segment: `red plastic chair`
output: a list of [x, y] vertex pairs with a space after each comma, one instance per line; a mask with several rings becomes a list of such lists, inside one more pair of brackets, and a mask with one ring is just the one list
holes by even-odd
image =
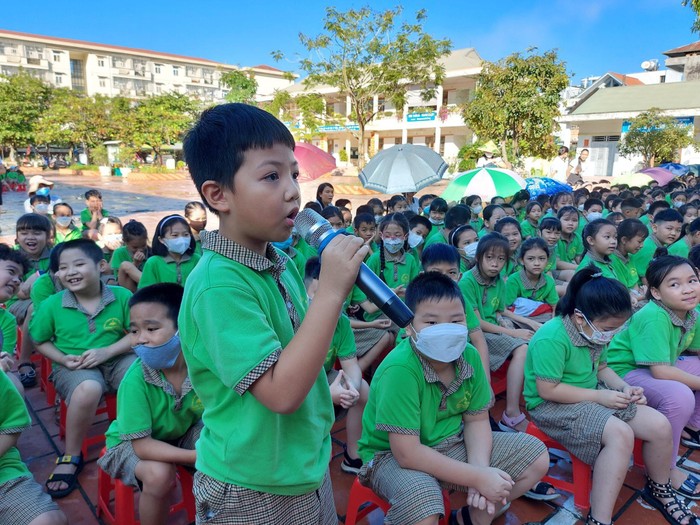
[[493, 392], [495, 396], [499, 395], [505, 392], [507, 388], [507, 373], [510, 363], [510, 359], [508, 359], [500, 368], [493, 372], [491, 372], [491, 387]]
[[[121, 481], [112, 479], [106, 472], [98, 468], [98, 489], [97, 516], [109, 525], [140, 525], [140, 521], [135, 518], [134, 489]], [[188, 522], [195, 522], [195, 501], [192, 490], [193, 480], [192, 475], [183, 467], [178, 465], [175, 470], [181, 487], [182, 499], [170, 507], [170, 516], [184, 510], [187, 514]], [[112, 500], [113, 493], [113, 510], [110, 504]], [[99, 456], [104, 455], [104, 448]]]
[[52, 361], [48, 358], [42, 355], [40, 375], [40, 384], [41, 390], [45, 392], [47, 404], [50, 406], [54, 406], [56, 401], [56, 391], [54, 385], [49, 379], [52, 369]]
[[[98, 407], [95, 415], [106, 414], [111, 422], [116, 418], [117, 403], [115, 394], [105, 394], [103, 406]], [[86, 436], [83, 441], [81, 451], [83, 458], [87, 458], [88, 449], [92, 446], [104, 443], [105, 437], [103, 433], [95, 436]], [[67, 406], [64, 400], [61, 400], [59, 414], [59, 438], [65, 441], [67, 411]]]
[[[369, 488], [362, 485], [356, 478], [350, 491], [345, 521], [345, 525], [354, 525], [365, 517], [371, 512], [378, 508], [382, 510], [385, 515], [391, 505], [377, 495]], [[438, 522], [442, 525], [448, 525], [450, 512], [450, 504], [448, 491], [443, 489], [442, 493], [443, 497], [444, 511], [444, 517]], [[360, 510], [360, 508], [365, 502], [370, 504]]]
[[[571, 482], [567, 481], [547, 475], [543, 477], [543, 481], [548, 482], [556, 488], [574, 494], [574, 505], [584, 513], [588, 511], [590, 507], [590, 495], [592, 484], [592, 469], [591, 467], [571, 454], [572, 465], [573, 469]], [[539, 439], [545, 444], [548, 449], [552, 448], [565, 451], [567, 449], [543, 432], [531, 421], [527, 428], [526, 433]], [[644, 469], [644, 463], [642, 455], [642, 441], [636, 438], [634, 448], [634, 465]]]

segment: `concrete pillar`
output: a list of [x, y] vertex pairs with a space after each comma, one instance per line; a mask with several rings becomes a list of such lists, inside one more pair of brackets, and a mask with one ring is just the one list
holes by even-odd
[[441, 128], [440, 126], [436, 126], [435, 130], [435, 134], [434, 147], [433, 146], [434, 151], [440, 154], [441, 132]]

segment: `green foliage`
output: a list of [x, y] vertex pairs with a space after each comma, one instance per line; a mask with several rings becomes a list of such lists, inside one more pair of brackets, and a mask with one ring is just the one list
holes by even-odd
[[176, 169], [181, 170], [185, 169], [186, 165], [185, 161], [179, 160], [176, 163]]
[[78, 171], [99, 171], [99, 166], [95, 164], [85, 164], [87, 165], [79, 164], [72, 164], [68, 166], [68, 169], [70, 169]]
[[136, 168], [137, 171], [143, 173], [161, 173], [172, 172], [175, 170], [169, 170], [163, 165], [138, 165]]
[[663, 115], [659, 108], [651, 108], [650, 110], [639, 114], [636, 118], [632, 119], [629, 130], [624, 136], [618, 146], [620, 154], [627, 157], [637, 155], [642, 156], [645, 167], [654, 166], [657, 161], [672, 160], [677, 156], [678, 150], [693, 144], [693, 139], [689, 136], [687, 128], [679, 125], [673, 117]]
[[90, 152], [90, 160], [99, 166], [105, 166], [109, 164], [108, 158], [107, 147], [101, 144], [97, 146], [92, 148]]
[[[275, 90], [272, 101], [263, 104], [263, 108], [287, 124], [297, 140], [305, 139], [309, 140], [316, 135], [320, 125], [324, 124], [324, 112], [325, 104], [322, 96], [317, 93], [304, 93], [293, 97], [288, 91]], [[325, 122], [330, 122], [326, 118]]]
[[49, 103], [52, 88], [21, 69], [16, 75], [0, 75], [0, 144], [8, 144], [14, 149], [25, 146], [34, 142], [41, 117]]
[[339, 158], [341, 162], [347, 162], [348, 160], [348, 154], [346, 150], [344, 148], [339, 151]]
[[484, 63], [474, 98], [463, 106], [462, 115], [465, 121], [481, 139], [495, 141], [505, 145], [504, 159], [508, 161], [508, 154], [512, 155], [514, 160], [521, 156], [551, 157], [555, 150], [552, 134], [556, 126], [555, 119], [559, 114], [560, 92], [568, 86], [568, 78], [564, 63], [559, 60], [556, 51], [547, 51], [540, 55], [535, 53], [535, 49], [529, 49], [526, 55], [515, 53], [506, 57], [495, 63]]
[[477, 159], [483, 154], [477, 149], [483, 145], [481, 142], [471, 144], [466, 144], [460, 148], [457, 158], [458, 158], [457, 171], [462, 172], [476, 168]]
[[[398, 108], [403, 108], [408, 89], [416, 86], [420, 89], [423, 100], [428, 101], [435, 97], [437, 85], [441, 85], [445, 70], [438, 60], [450, 51], [451, 43], [446, 39], [435, 39], [423, 31], [426, 14], [425, 10], [418, 11], [412, 23], [400, 21], [401, 7], [380, 12], [365, 7], [342, 12], [333, 7], [327, 7], [323, 33], [313, 38], [300, 33], [300, 40], [309, 52], [309, 58], [301, 60], [301, 68], [307, 75], [304, 83], [307, 88], [323, 85], [332, 86], [350, 98], [352, 114], [360, 129], [358, 134], [360, 163], [364, 162], [364, 140], [365, 128], [375, 115], [373, 104], [374, 96], [383, 96]], [[278, 60], [283, 56], [279, 51], [272, 55]]]
[[255, 96], [257, 91], [258, 85], [252, 72], [240, 70], [234, 70], [221, 73], [221, 82], [229, 91], [226, 96], [227, 102], [235, 102], [256, 105]]
[[689, 6], [694, 11], [695, 15], [695, 20], [690, 30], [694, 32], [700, 33], [700, 0], [682, 0], [682, 4], [685, 8], [685, 6]]

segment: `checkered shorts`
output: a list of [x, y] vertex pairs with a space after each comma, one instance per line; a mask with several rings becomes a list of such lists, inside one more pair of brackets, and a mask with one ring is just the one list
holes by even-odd
[[53, 502], [50, 496], [44, 492], [42, 488], [31, 476], [26, 477], [14, 478], [0, 485], [0, 524], [5, 525], [27, 525], [44, 513], [60, 510], [57, 504]]
[[195, 473], [193, 490], [196, 501], [196, 525], [277, 525], [285, 523], [297, 525], [338, 525], [329, 471], [327, 471], [320, 488], [310, 493], [298, 496], [286, 496], [260, 492], [235, 485], [224, 483], [199, 472]]
[[[440, 482], [430, 474], [420, 471], [401, 468], [391, 452], [376, 453], [372, 460], [364, 465], [359, 476], [360, 482], [369, 487], [378, 495], [392, 504], [384, 520], [385, 525], [415, 523], [435, 515], [444, 515], [442, 488], [464, 492], [468, 491], [467, 487]], [[535, 460], [546, 451], [544, 444], [534, 437], [520, 433], [492, 433], [493, 441], [490, 466], [501, 469], [509, 474], [514, 480], [518, 479]], [[468, 455], [462, 434], [445, 439], [432, 449], [452, 459], [462, 462], [468, 462]]]
[[132, 353], [127, 353], [116, 357], [99, 365], [96, 368], [72, 370], [60, 365], [55, 365], [50, 378], [54, 384], [57, 392], [62, 399], [69, 405], [72, 394], [79, 384], [87, 380], [92, 380], [99, 383], [102, 387], [103, 393], [108, 392], [115, 394], [123, 377], [137, 356]]
[[525, 340], [503, 334], [499, 334], [484, 332], [484, 336], [487, 344], [489, 356], [489, 366], [491, 371], [498, 370], [505, 362], [515, 349], [522, 345], [526, 345], [529, 343]]

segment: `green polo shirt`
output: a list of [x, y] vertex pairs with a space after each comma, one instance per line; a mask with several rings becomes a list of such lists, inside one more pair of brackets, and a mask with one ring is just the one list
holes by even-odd
[[548, 246], [550, 253], [547, 263], [544, 270], [544, 273], [549, 273], [556, 269], [557, 256], [556, 245], [554, 246]]
[[479, 218], [470, 220], [469, 223], [473, 228], [476, 232], [480, 231], [483, 227], [484, 221], [480, 216]]
[[646, 213], [644, 213], [639, 219], [641, 222], [647, 226], [651, 225], [650, 224], [650, 215]]
[[668, 252], [670, 255], [674, 255], [686, 258], [688, 258], [691, 248], [688, 237], [684, 236], [677, 241], [675, 243], [668, 247]]
[[143, 267], [141, 278], [138, 284], [139, 289], [152, 284], [169, 282], [170, 283], [176, 283], [184, 286], [188, 277], [197, 264], [201, 257], [196, 254], [189, 255], [184, 254], [180, 261], [175, 261], [170, 255], [166, 255], [165, 257], [154, 255], [147, 259]]
[[293, 338], [306, 311], [307, 298], [301, 275], [269, 244], [265, 258], [219, 235], [218, 231], [204, 231], [202, 235], [204, 255], [187, 282], [179, 318], [180, 339], [191, 381], [204, 406], [204, 427], [197, 445], [197, 470], [220, 481], [262, 492], [284, 495], [307, 494], [319, 488], [327, 470], [331, 451], [330, 429], [335, 419], [325, 371], [319, 366], [317, 379], [299, 408], [291, 414], [282, 414], [271, 411], [250, 393], [249, 387], [272, 366]]
[[107, 448], [111, 448], [122, 442], [148, 437], [161, 441], [175, 441], [182, 437], [188, 429], [200, 421], [204, 408], [199, 398], [193, 389], [188, 376], [184, 381], [179, 396], [165, 377], [162, 371], [153, 369], [144, 364], [140, 359], [136, 359], [125, 374], [119, 386], [117, 397], [117, 419], [111, 423], [105, 435]]
[[629, 257], [622, 256], [619, 252], [616, 251], [610, 255], [611, 264], [614, 275], [629, 289], [634, 288], [639, 282], [639, 278], [635, 266], [630, 262]]
[[509, 306], [513, 304], [517, 298], [521, 297], [555, 306], [559, 299], [556, 289], [556, 283], [552, 277], [543, 273], [538, 281], [533, 282], [526, 276], [525, 270], [521, 270], [509, 276], [506, 283], [505, 300], [505, 304]]
[[700, 350], [700, 331], [697, 324], [698, 313], [694, 310], [688, 313], [686, 319], [681, 319], [664, 307], [655, 301], [651, 301], [633, 315], [628, 329], [621, 332], [614, 337], [609, 346], [609, 366], [622, 378], [629, 372], [638, 368], [647, 368], [653, 365], [674, 365], [681, 353], [687, 350], [696, 352]]
[[6, 309], [2, 308], [0, 311], [0, 329], [3, 338], [1, 351], [14, 355], [17, 342], [17, 323], [13, 314]]
[[[114, 251], [111, 258], [110, 262], [110, 266], [116, 275], [122, 262], [129, 262], [133, 263], [133, 259], [131, 254], [128, 250], [126, 246], [121, 246]], [[141, 268], [145, 263], [146, 262], [141, 262]]]
[[[44, 300], [63, 289], [57, 277], [54, 277], [48, 272], [39, 277], [35, 282], [30, 291], [30, 296], [35, 312]], [[55, 281], [58, 281], [58, 287], [57, 285]]]
[[[87, 223], [92, 220], [92, 215], [91, 211], [87, 208], [86, 208], [81, 211], [80, 216], [80, 220], [82, 224], [82, 229], [83, 231], [87, 230]], [[108, 210], [102, 209], [101, 213], [104, 218], [110, 216], [110, 212]]]
[[521, 267], [515, 254], [512, 254], [506, 262], [501, 272], [502, 279], [507, 279], [511, 275], [520, 271]]
[[607, 350], [603, 347], [591, 347], [583, 338], [568, 317], [564, 318], [558, 316], [543, 325], [535, 334], [529, 343], [525, 366], [524, 396], [527, 410], [532, 410], [545, 401], [539, 396], [536, 383], [538, 379], [556, 384], [561, 383], [581, 388], [595, 389], [598, 382], [598, 368], [607, 361]]
[[[26, 253], [22, 249], [15, 245], [15, 249], [16, 249], [23, 253], [28, 260], [29, 264], [29, 269], [24, 275], [22, 279], [23, 282], [33, 275], [37, 272], [44, 272], [48, 271], [49, 265], [49, 259], [50, 249], [48, 246], [43, 250], [38, 259], [30, 259]], [[15, 294], [5, 302], [7, 308], [19, 300]]]
[[[312, 247], [302, 238], [300, 238], [295, 247], [295, 249], [302, 253], [307, 260], [313, 257], [317, 257], [319, 252]], [[303, 278], [303, 273], [302, 276]]]
[[477, 267], [476, 267], [464, 274], [459, 283], [459, 287], [467, 305], [471, 305], [472, 308], [479, 311], [480, 318], [484, 321], [494, 324], [497, 324], [496, 314], [503, 311], [506, 307], [505, 302], [505, 281], [499, 276], [487, 284], [483, 278], [479, 275]]
[[489, 234], [494, 232], [487, 230], [484, 226], [482, 229], [478, 230], [478, 234], [477, 232], [478, 239], [480, 239]]
[[345, 360], [351, 359], [356, 357], [356, 347], [354, 337], [349, 319], [345, 314], [341, 314], [333, 336], [333, 338], [324, 365], [325, 372], [328, 373], [335, 365], [336, 359]]
[[64, 234], [58, 230], [56, 230], [55, 235], [55, 244], [57, 244], [68, 241], [82, 238], [82, 233], [80, 229], [75, 226], [71, 224], [68, 232]]
[[445, 238], [444, 233], [444, 229], [440, 229], [437, 233], [433, 235], [429, 235], [426, 239], [424, 243], [423, 249], [434, 244], [448, 244]]
[[539, 237], [539, 232], [537, 225], [532, 225], [529, 220], [525, 219], [520, 223], [522, 236], [523, 240], [533, 237]]
[[[0, 435], [18, 434], [31, 427], [31, 420], [23, 398], [9, 378], [4, 372], [0, 372], [0, 398], [2, 402], [0, 406]], [[16, 478], [31, 477], [31, 473], [21, 459], [19, 451], [16, 447], [10, 447], [0, 458], [0, 485]]]
[[583, 239], [583, 232], [585, 228], [585, 226], [590, 222], [583, 216], [582, 212], [579, 211], [579, 221], [578, 226], [576, 232], [579, 238]]
[[394, 433], [419, 436], [421, 444], [432, 447], [449, 437], [459, 434], [462, 428], [464, 415], [472, 415], [486, 412], [492, 404], [492, 393], [478, 353], [474, 347], [468, 344], [463, 354], [454, 364], [456, 377], [446, 389], [428, 362], [413, 349], [410, 340], [406, 339], [393, 349], [382, 362], [373, 376], [368, 401], [363, 414], [362, 424], [363, 432], [358, 444], [359, 455], [365, 464], [371, 460], [376, 452], [390, 451], [389, 434]]
[[649, 264], [653, 258], [655, 251], [661, 246], [652, 233], [645, 240], [640, 250], [635, 254], [630, 255], [630, 262], [634, 265], [641, 280], [645, 276]]
[[[421, 270], [420, 265], [414, 256], [409, 253], [404, 253], [402, 260], [396, 261], [385, 259], [385, 267], [383, 273], [383, 280], [390, 288], [395, 288], [401, 285], [407, 286], [414, 278], [418, 276]], [[382, 277], [381, 273], [381, 252], [377, 250], [367, 261], [367, 266], [378, 276]]]
[[39, 308], [35, 311], [30, 321], [29, 330], [32, 339], [38, 344], [50, 341], [62, 352], [69, 355], [80, 355], [90, 349], [102, 348], [114, 344], [126, 335], [130, 320], [128, 302], [132, 294], [125, 288], [102, 285], [101, 300], [95, 314], [88, 314], [71, 291], [64, 290], [45, 299]]
[[201, 240], [196, 240], [195, 245], [194, 253], [200, 256], [203, 254], [203, 248], [202, 250]]
[[576, 258], [580, 256], [584, 253], [584, 246], [581, 237], [574, 232], [570, 241], [566, 241], [563, 237], [558, 241], [556, 248], [556, 253], [559, 260], [570, 263], [576, 263]]
[[614, 270], [613, 265], [611, 260], [604, 262], [598, 257], [587, 252], [576, 269], [576, 273], [592, 264], [598, 268], [601, 272], [603, 277], [619, 280]]

